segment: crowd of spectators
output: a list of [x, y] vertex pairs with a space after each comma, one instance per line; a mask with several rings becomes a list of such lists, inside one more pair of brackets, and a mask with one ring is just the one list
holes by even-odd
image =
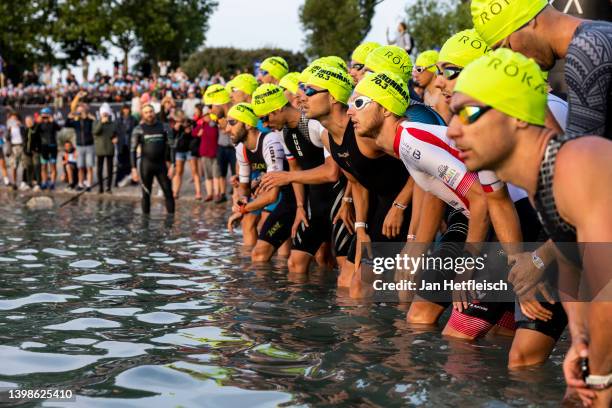
[[146, 77], [139, 73], [125, 73], [116, 67], [112, 74], [96, 71], [94, 75], [80, 82], [76, 78], [72, 71], [67, 70], [59, 80], [53, 81], [53, 75], [48, 66], [40, 73], [28, 70], [23, 73], [21, 82], [15, 84], [7, 79], [4, 86], [0, 87], [0, 106], [10, 106], [17, 109], [27, 105], [43, 105], [52, 106], [57, 109], [67, 106], [77, 94], [87, 92], [84, 98], [87, 102], [102, 103], [120, 103], [127, 102], [146, 93], [154, 94], [160, 99], [169, 94], [178, 99], [185, 99], [190, 89], [194, 89], [199, 95], [208, 85], [218, 83], [225, 84], [225, 80], [220, 73], [212, 75], [205, 69], [192, 81], [179, 67], [174, 70], [168, 70], [166, 66], [158, 72]]

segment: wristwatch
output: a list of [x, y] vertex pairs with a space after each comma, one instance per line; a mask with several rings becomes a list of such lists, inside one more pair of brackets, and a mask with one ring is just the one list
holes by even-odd
[[358, 221], [354, 223], [354, 229], [357, 230], [359, 228], [363, 228], [367, 229], [367, 223], [363, 222], [360, 222]]
[[544, 269], [545, 267], [545, 265], [543, 261], [537, 254], [534, 250], [531, 254], [532, 260], [535, 266], [540, 270]]

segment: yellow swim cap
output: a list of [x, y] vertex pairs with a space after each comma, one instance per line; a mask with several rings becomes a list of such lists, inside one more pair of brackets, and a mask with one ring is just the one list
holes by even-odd
[[347, 104], [354, 87], [352, 79], [347, 73], [338, 68], [326, 65], [322, 65], [317, 71], [310, 75], [306, 83], [307, 84], [327, 89], [332, 96], [340, 103]]
[[430, 50], [420, 53], [418, 56], [415, 63], [415, 66], [425, 67], [434, 66], [427, 69], [427, 71], [436, 72], [436, 68], [435, 65], [438, 60], [438, 52], [434, 50]]
[[410, 99], [408, 87], [402, 78], [395, 73], [388, 71], [384, 71], [376, 73], [369, 73], [360, 81], [355, 89], [355, 92], [368, 97], [396, 115], [403, 116], [410, 103]]
[[279, 85], [280, 86], [291, 92], [292, 94], [296, 94], [297, 92], [299, 80], [301, 74], [298, 72], [291, 72], [286, 75], [280, 80]]
[[492, 51], [492, 50], [473, 28], [468, 30], [464, 30], [454, 35], [447, 40], [440, 51], [438, 61], [452, 64], [462, 68], [466, 66], [471, 62]]
[[365, 64], [366, 59], [370, 52], [375, 49], [381, 46], [378, 42], [365, 42], [356, 47], [352, 54], [351, 59], [356, 62], [360, 64]]
[[508, 49], [500, 49], [488, 54], [467, 65], [460, 75], [454, 90], [456, 92], [460, 92], [491, 106], [495, 109], [508, 115], [535, 125], [543, 126], [546, 114], [547, 96], [547, 86], [541, 70], [535, 61]]
[[548, 5], [549, 0], [472, 0], [471, 5], [471, 11], [474, 27], [485, 41], [491, 46], [508, 36], [534, 18], [542, 9]]
[[260, 117], [268, 114], [286, 105], [288, 101], [282, 89], [278, 85], [272, 84], [263, 84], [255, 90], [252, 96], [252, 103], [255, 114]]
[[248, 103], [238, 103], [231, 108], [228, 113], [228, 116], [246, 124], [253, 127], [256, 127], [258, 122], [258, 118], [255, 114], [252, 105]]
[[341, 58], [337, 56], [328, 56], [320, 58], [320, 62], [321, 62], [326, 65], [332, 66], [340, 69], [346, 72], [348, 72], [348, 68], [345, 61]]
[[305, 69], [301, 72], [299, 79], [299, 82], [303, 83], [307, 83], [308, 80], [310, 76], [311, 75], [320, 69], [323, 64], [322, 65], [321, 59], [316, 59]]
[[278, 80], [279, 80], [285, 75], [289, 72], [289, 67], [286, 61], [281, 57], [277, 56], [273, 56], [265, 59], [260, 65], [260, 69], [269, 72], [271, 76]]
[[228, 92], [224, 86], [219, 84], [215, 84], [208, 87], [205, 92], [204, 97], [204, 105], [222, 105], [230, 102], [230, 96]]
[[250, 96], [258, 86], [257, 78], [251, 74], [247, 73], [243, 73], [238, 75], [228, 82], [229, 88], [236, 88], [241, 91]]
[[387, 46], [382, 46], [373, 50], [367, 57], [365, 63], [366, 69], [368, 69], [375, 73], [383, 71], [389, 71], [398, 74], [406, 83], [409, 79], [413, 68], [411, 59], [405, 50], [396, 46], [389, 45]]

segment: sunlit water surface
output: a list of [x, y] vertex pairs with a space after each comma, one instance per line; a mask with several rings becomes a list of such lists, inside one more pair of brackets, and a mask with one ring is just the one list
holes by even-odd
[[564, 337], [545, 366], [513, 373], [506, 370], [508, 339], [492, 338], [469, 344], [442, 339], [439, 331], [410, 328], [403, 322], [404, 313], [394, 304], [365, 305], [350, 301], [336, 291], [333, 274], [313, 273], [306, 279], [289, 276], [281, 260], [256, 269], [225, 228], [225, 208], [181, 204], [174, 219], [166, 218], [158, 205], [150, 219], [142, 218], [137, 203], [90, 200], [48, 211], [27, 211], [21, 198], [0, 193], [0, 387], [73, 389], [77, 402], [45, 402], [44, 406], [89, 407], [205, 407], [344, 406], [519, 407], [559, 406], [564, 390], [560, 364], [568, 343]]

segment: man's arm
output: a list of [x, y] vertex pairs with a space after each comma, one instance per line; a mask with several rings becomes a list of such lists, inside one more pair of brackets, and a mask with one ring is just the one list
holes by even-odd
[[142, 129], [140, 126], [136, 126], [132, 132], [130, 148], [131, 165], [134, 170], [137, 166], [137, 149], [140, 143], [141, 138], [142, 134]]
[[468, 227], [468, 232], [466, 242], [473, 243], [483, 242], [485, 240], [489, 227], [489, 223], [487, 201], [482, 187], [478, 181], [474, 181], [474, 182], [468, 191], [466, 197], [470, 204], [470, 217]]

